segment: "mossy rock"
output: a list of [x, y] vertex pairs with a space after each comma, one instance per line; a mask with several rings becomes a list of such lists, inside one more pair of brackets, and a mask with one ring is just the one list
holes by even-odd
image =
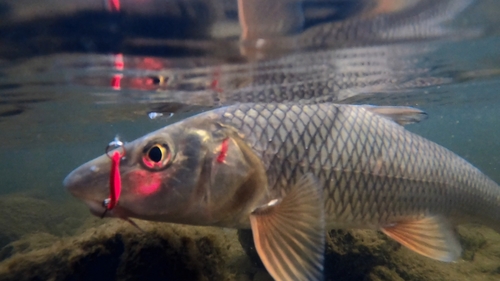
[[0, 249], [10, 243], [19, 239], [24, 235], [32, 233], [47, 233], [58, 236], [73, 235], [78, 225], [80, 225], [88, 215], [88, 211], [84, 205], [73, 205], [74, 201], [56, 202], [50, 202], [43, 199], [36, 198], [19, 195], [0, 196]]
[[470, 261], [474, 260], [475, 254], [476, 252], [486, 246], [487, 242], [484, 236], [479, 230], [481, 229], [473, 226], [468, 227], [459, 227], [458, 229], [459, 239], [461, 244], [463, 248], [462, 259]]
[[84, 233], [74, 238], [60, 238], [50, 247], [17, 253], [0, 264], [0, 280], [108, 280], [232, 280], [236, 275], [228, 269], [229, 261], [228, 256], [231, 252], [231, 247], [236, 248], [237, 254], [244, 255], [236, 240], [235, 232], [216, 228], [199, 228], [165, 224], [138, 222], [144, 232], [131, 227], [119, 221], [112, 222], [88, 230]]

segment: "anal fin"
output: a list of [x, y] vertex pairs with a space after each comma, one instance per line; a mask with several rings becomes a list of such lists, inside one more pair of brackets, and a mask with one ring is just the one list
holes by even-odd
[[387, 235], [413, 251], [430, 258], [446, 262], [450, 262], [458, 259], [461, 255], [461, 246], [451, 226], [446, 219], [439, 216], [433, 216], [415, 220], [402, 221], [382, 228], [382, 231]]
[[323, 267], [325, 240], [324, 217], [324, 205], [321, 191], [315, 178], [311, 175], [306, 175], [293, 186], [288, 194], [282, 199], [271, 200], [268, 204], [259, 207], [250, 215], [250, 219], [255, 245], [258, 253], [266, 268], [273, 278], [278, 281], [303, 280], [323, 280]]

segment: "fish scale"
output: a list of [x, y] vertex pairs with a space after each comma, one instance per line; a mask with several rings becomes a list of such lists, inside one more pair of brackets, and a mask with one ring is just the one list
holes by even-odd
[[361, 106], [349, 106], [329, 104], [307, 105], [263, 104], [243, 104], [220, 109], [223, 122], [235, 127], [261, 158], [266, 169], [271, 191], [274, 196], [283, 196], [289, 187], [306, 173], [313, 173], [324, 185], [325, 203], [329, 224], [364, 228], [367, 224], [377, 227], [410, 216], [417, 218], [438, 213], [453, 215], [458, 219], [462, 217], [487, 217], [486, 221], [496, 221], [498, 212], [500, 187], [467, 162], [446, 149], [406, 130], [401, 126], [385, 118], [370, 112]]

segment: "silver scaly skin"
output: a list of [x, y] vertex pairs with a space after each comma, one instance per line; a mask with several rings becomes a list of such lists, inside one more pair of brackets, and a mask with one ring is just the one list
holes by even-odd
[[[460, 258], [461, 248], [452, 228], [457, 223], [479, 222], [498, 230], [500, 205], [500, 187], [466, 161], [444, 148], [404, 129], [402, 125], [418, 122], [426, 118], [426, 113], [413, 108], [361, 106], [326, 103], [313, 105], [244, 103], [212, 110], [165, 127], [125, 145], [126, 156], [120, 160], [121, 195], [115, 208], [105, 211], [106, 217], [131, 218], [197, 225], [208, 225], [252, 230], [257, 252], [274, 280], [322, 280], [325, 231], [332, 228], [363, 228], [378, 229], [415, 252], [437, 260], [452, 261]], [[109, 196], [110, 159], [103, 155], [79, 167], [66, 177], [63, 184], [75, 196], [83, 200], [96, 216], [104, 213], [103, 200]]]
[[500, 218], [500, 187], [474, 167], [447, 149], [406, 130], [401, 126], [378, 116], [362, 106], [335, 105], [331, 104], [305, 105], [243, 104], [216, 110], [216, 114], [221, 116], [220, 122], [235, 127], [244, 139], [263, 161], [268, 179], [271, 198], [283, 195], [290, 186], [307, 173], [311, 173], [318, 178], [324, 188], [325, 211], [332, 226], [361, 227], [371, 226], [376, 227], [408, 217], [420, 217], [435, 214], [444, 214], [458, 219], [473, 218], [483, 222], [498, 222]]

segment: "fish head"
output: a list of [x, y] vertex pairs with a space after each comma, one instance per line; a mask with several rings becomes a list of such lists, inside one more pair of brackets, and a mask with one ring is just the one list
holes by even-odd
[[105, 154], [78, 167], [65, 178], [64, 185], [69, 192], [86, 203], [94, 215], [125, 218], [131, 217], [148, 220], [200, 225], [218, 225], [223, 221], [239, 219], [229, 214], [241, 214], [245, 204], [256, 190], [248, 186], [256, 183], [255, 171], [239, 141], [232, 137], [213, 122], [197, 122], [193, 120], [173, 124], [124, 145], [125, 155], [120, 161], [119, 168], [121, 179], [121, 192], [116, 207], [106, 211], [102, 201], [110, 196], [110, 181], [111, 159]]

